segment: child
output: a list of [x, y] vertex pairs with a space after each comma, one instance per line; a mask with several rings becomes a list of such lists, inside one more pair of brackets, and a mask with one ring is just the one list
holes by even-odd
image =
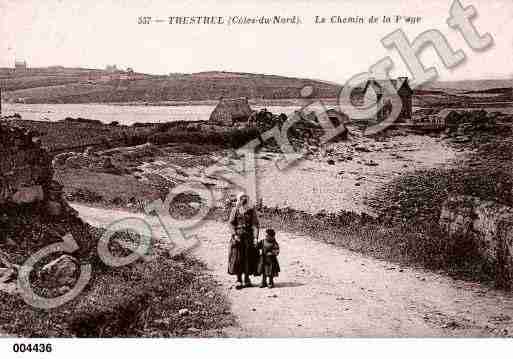
[[[266, 229], [266, 236], [263, 241], [259, 241], [257, 245], [257, 249], [261, 250], [258, 268], [258, 273], [262, 275], [262, 282], [260, 288], [266, 288], [264, 287], [273, 288], [274, 286], [274, 282], [273, 278], [277, 276], [280, 271], [280, 267], [277, 258], [279, 254], [279, 246], [276, 240], [275, 235], [275, 231], [272, 229]], [[267, 285], [267, 277], [269, 277], [269, 285]]]

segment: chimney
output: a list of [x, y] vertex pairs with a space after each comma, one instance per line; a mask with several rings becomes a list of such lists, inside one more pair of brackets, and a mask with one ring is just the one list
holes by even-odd
[[399, 78], [401, 84], [405, 84], [408, 83], [408, 77], [398, 77], [398, 80]]

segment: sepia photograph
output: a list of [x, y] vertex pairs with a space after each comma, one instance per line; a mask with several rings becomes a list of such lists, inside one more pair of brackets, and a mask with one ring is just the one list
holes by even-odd
[[336, 338], [511, 338], [513, 331], [513, 2], [505, 0], [363, 1], [231, 1], [0, 0], [0, 338], [10, 341], [5, 353], [53, 353], [61, 339], [95, 339], [99, 346], [103, 339], [130, 339], [133, 344], [152, 339], [207, 339]]

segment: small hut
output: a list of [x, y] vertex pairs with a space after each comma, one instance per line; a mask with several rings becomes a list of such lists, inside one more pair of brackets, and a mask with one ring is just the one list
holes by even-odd
[[225, 126], [233, 126], [237, 122], [246, 122], [249, 118], [253, 112], [253, 111], [249, 105], [248, 99], [244, 97], [245, 98], [231, 99], [227, 99], [221, 98], [219, 102], [211, 114], [209, 121], [213, 124]]

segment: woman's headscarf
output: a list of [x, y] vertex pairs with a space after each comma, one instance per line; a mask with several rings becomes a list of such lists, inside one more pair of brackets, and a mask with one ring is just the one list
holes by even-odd
[[243, 206], [243, 198], [246, 197], [246, 208], [244, 209], [248, 209], [251, 207], [250, 204], [249, 196], [243, 192], [240, 192], [237, 196], [237, 201], [235, 207], [236, 210], [240, 210]]
[[237, 200], [235, 206], [232, 210], [230, 217], [230, 222], [233, 221], [233, 220], [237, 213], [242, 213], [241, 210], [244, 207], [242, 201], [243, 197], [247, 197], [247, 202], [245, 210], [247, 210], [250, 208], [251, 208], [249, 200], [249, 196], [247, 196], [244, 192], [240, 192], [237, 196]]

